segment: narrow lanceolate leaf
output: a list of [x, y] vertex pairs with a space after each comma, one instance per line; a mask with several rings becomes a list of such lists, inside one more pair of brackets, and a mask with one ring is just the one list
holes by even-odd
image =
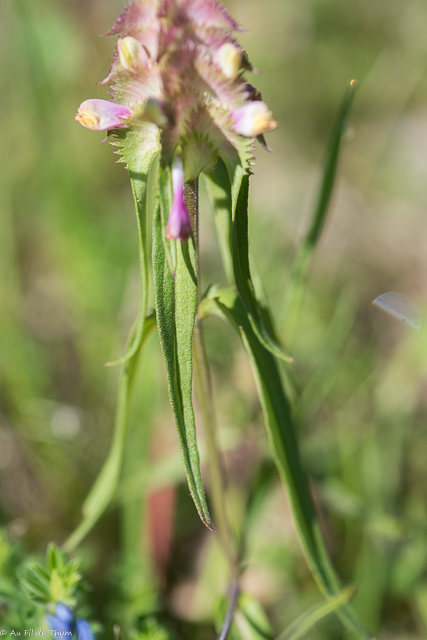
[[310, 229], [306, 237], [304, 244], [314, 248], [320, 237], [326, 218], [334, 186], [342, 140], [346, 130], [348, 113], [354, 98], [357, 84], [353, 79], [349, 84], [342, 99], [330, 137], [327, 150], [322, 180], [316, 205]]
[[[142, 334], [137, 351], [124, 364], [120, 379], [115, 425], [112, 442], [108, 456], [101, 471], [82, 508], [83, 516], [81, 523], [64, 544], [64, 548], [68, 551], [74, 550], [95, 524], [111, 500], [117, 487], [123, 460], [125, 439], [127, 430], [129, 403], [138, 363], [139, 356], [157, 324], [153, 313], [144, 322]], [[133, 343], [136, 327], [129, 338], [129, 344]]]
[[152, 248], [154, 285], [158, 330], [166, 367], [170, 399], [174, 415], [185, 470], [190, 491], [201, 520], [209, 529], [213, 530], [205, 496], [200, 468], [200, 463], [196, 437], [196, 429], [192, 398], [193, 346], [193, 335], [195, 318], [197, 307], [197, 283], [195, 265], [195, 250], [192, 238], [187, 242], [178, 242], [177, 247], [177, 257], [175, 278], [171, 275], [162, 235], [162, 222], [158, 207], [153, 222], [153, 244]]
[[335, 182], [343, 135], [345, 134], [348, 114], [356, 91], [357, 84], [353, 79], [347, 87], [337, 114], [335, 122], [331, 132], [328, 144], [321, 183], [309, 230], [296, 255], [288, 288], [286, 292], [284, 305], [285, 323], [285, 333], [293, 334], [299, 315], [303, 294], [305, 281], [313, 252], [322, 233], [328, 213]]
[[248, 193], [249, 177], [236, 170], [233, 175], [220, 158], [214, 171], [206, 175], [208, 191], [215, 210], [216, 224], [222, 258], [228, 280], [235, 283], [249, 317], [251, 325], [259, 340], [269, 351], [281, 359], [290, 362], [294, 361], [278, 343], [273, 332], [269, 313], [257, 299], [249, 265], [248, 224]]
[[338, 611], [342, 607], [348, 604], [355, 596], [358, 590], [350, 585], [338, 593], [315, 605], [303, 614], [282, 633], [278, 636], [277, 640], [299, 640], [305, 636], [316, 624], [331, 614]]
[[147, 210], [148, 182], [150, 170], [154, 159], [160, 149], [158, 141], [158, 128], [149, 123], [141, 123], [130, 129], [120, 129], [115, 132], [116, 141], [113, 143], [117, 148], [129, 172], [135, 204], [138, 237], [141, 293], [139, 314], [136, 322], [134, 336], [123, 356], [107, 364], [107, 366], [114, 366], [124, 363], [136, 353], [142, 338], [144, 323], [147, 314], [149, 285], [149, 261], [147, 243]]
[[[307, 561], [320, 589], [325, 596], [334, 596], [339, 590], [339, 581], [325, 547], [325, 543], [312, 501], [307, 477], [301, 464], [290, 407], [283, 389], [279, 371], [274, 357], [259, 341], [247, 316], [244, 304], [234, 288], [224, 289], [212, 288], [199, 307], [199, 313], [201, 317], [214, 314], [226, 319], [240, 334], [249, 358], [256, 383], [261, 404], [268, 436], [275, 462], [284, 484], [287, 488], [296, 525]], [[338, 613], [341, 619], [356, 636], [366, 640], [371, 637], [357, 621], [349, 607], [344, 607]]]

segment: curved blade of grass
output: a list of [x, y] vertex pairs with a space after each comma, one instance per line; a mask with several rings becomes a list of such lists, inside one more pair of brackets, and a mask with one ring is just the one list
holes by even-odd
[[106, 363], [106, 366], [114, 366], [123, 364], [135, 354], [139, 347], [143, 333], [145, 319], [147, 314], [149, 285], [149, 266], [147, 228], [147, 216], [148, 182], [150, 170], [154, 160], [159, 151], [158, 134], [150, 123], [141, 123], [136, 129], [120, 129], [115, 134], [116, 140], [113, 144], [118, 148], [130, 176], [133, 196], [134, 197], [138, 237], [141, 294], [139, 315], [136, 321], [133, 337], [124, 355], [113, 361]]
[[265, 319], [266, 315], [262, 313], [260, 305], [256, 298], [254, 286], [251, 277], [249, 262], [248, 227], [248, 207], [249, 177], [244, 175], [236, 205], [236, 210], [233, 223], [233, 262], [236, 286], [246, 309], [253, 330], [261, 344], [271, 353], [284, 361], [294, 363], [293, 359], [277, 342], [271, 335], [267, 329]]
[[[240, 335], [246, 349], [257, 386], [270, 445], [275, 462], [283, 482], [287, 489], [293, 514], [307, 562], [322, 593], [327, 596], [335, 595], [340, 588], [339, 581], [327, 552], [321, 528], [317, 519], [309, 488], [308, 479], [301, 464], [290, 407], [282, 385], [279, 371], [274, 357], [259, 341], [248, 318], [242, 301], [234, 288], [220, 289], [213, 287], [199, 306], [199, 313], [201, 317], [208, 315], [218, 315], [229, 322]], [[359, 623], [348, 606], [338, 612], [339, 617], [356, 636], [365, 640], [371, 637]]]
[[[63, 545], [66, 551], [70, 552], [76, 548], [98, 520], [112, 498], [118, 484], [123, 458], [125, 440], [127, 428], [129, 403], [138, 363], [138, 359], [147, 341], [152, 334], [156, 325], [154, 313], [145, 319], [142, 334], [138, 349], [134, 354], [123, 366], [120, 379], [114, 432], [112, 442], [108, 456], [96, 481], [82, 507], [82, 520], [76, 529]], [[129, 340], [130, 345], [135, 338], [133, 332]]]
[[195, 250], [192, 236], [188, 242], [177, 242], [177, 258], [175, 279], [171, 274], [167, 259], [163, 240], [161, 215], [157, 207], [153, 222], [153, 244], [152, 249], [155, 301], [159, 336], [166, 367], [170, 400], [174, 415], [183, 462], [190, 492], [201, 520], [210, 530], [214, 530], [211, 521], [206, 501], [200, 467], [200, 462], [196, 436], [196, 429], [192, 398], [193, 348], [193, 337], [195, 317], [197, 308], [197, 284], [195, 264]]
[[282, 633], [278, 636], [276, 640], [298, 640], [308, 633], [317, 623], [347, 604], [355, 597], [357, 590], [354, 586], [350, 586], [345, 588], [337, 594], [328, 598], [322, 602], [313, 606], [299, 617]]
[[290, 280], [286, 293], [284, 302], [285, 326], [284, 334], [289, 338], [293, 335], [299, 316], [307, 273], [315, 247], [320, 237], [325, 224], [333, 191], [343, 136], [346, 130], [347, 118], [358, 85], [353, 79], [347, 87], [341, 103], [329, 138], [322, 178], [310, 228], [296, 255], [292, 269]]
[[265, 299], [262, 304], [257, 299], [249, 265], [248, 228], [248, 197], [249, 175], [242, 175], [241, 171], [234, 171], [234, 180], [230, 183], [232, 176], [222, 159], [218, 159], [215, 170], [206, 176], [209, 195], [215, 211], [215, 219], [222, 259], [227, 278], [230, 283], [235, 283], [248, 314], [252, 327], [260, 342], [272, 353], [284, 361], [293, 362], [292, 358], [278, 342], [272, 330], [271, 317], [264, 305]]

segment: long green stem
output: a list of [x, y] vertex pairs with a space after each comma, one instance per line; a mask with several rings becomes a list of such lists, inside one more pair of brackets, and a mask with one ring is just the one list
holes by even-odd
[[[237, 557], [235, 552], [232, 534], [227, 515], [225, 477], [216, 435], [216, 421], [213, 407], [211, 377], [206, 352], [202, 324], [199, 318], [196, 319], [194, 338], [195, 376], [196, 389], [205, 432], [213, 509], [215, 521], [221, 541], [228, 559], [232, 581], [237, 579]], [[200, 296], [200, 279], [199, 256], [198, 227], [198, 181], [192, 181], [185, 184], [185, 200], [191, 216], [194, 241], [196, 250], [197, 280]]]

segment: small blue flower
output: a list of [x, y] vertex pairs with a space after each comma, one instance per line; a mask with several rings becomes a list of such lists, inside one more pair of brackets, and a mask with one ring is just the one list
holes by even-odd
[[48, 626], [50, 630], [54, 630], [60, 632], [73, 632], [74, 622], [74, 616], [72, 612], [62, 603], [57, 603], [55, 611], [55, 616], [50, 614], [46, 615], [46, 621]]
[[91, 628], [89, 624], [86, 620], [82, 619], [77, 619], [76, 623], [77, 635], [77, 640], [94, 640], [94, 636]]
[[54, 615], [48, 614], [45, 616], [46, 622], [51, 632], [66, 633], [69, 638], [75, 638], [78, 640], [94, 640], [94, 636], [89, 623], [85, 620], [80, 618], [76, 620], [74, 614], [63, 603], [58, 603], [56, 606]]

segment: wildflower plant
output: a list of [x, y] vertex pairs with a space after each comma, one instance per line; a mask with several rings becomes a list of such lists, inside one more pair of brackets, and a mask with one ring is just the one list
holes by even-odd
[[79, 570], [80, 560], [76, 558], [68, 560], [65, 553], [54, 544], [48, 544], [45, 562], [27, 558], [21, 558], [15, 546], [10, 543], [6, 535], [0, 532], [0, 553], [3, 552], [3, 562], [0, 562], [0, 617], [3, 635], [34, 635], [34, 629], [38, 629], [38, 636], [68, 637], [75, 640], [93, 640], [94, 636], [91, 625], [86, 619], [76, 616], [74, 612], [86, 587]]
[[[291, 408], [281, 377], [292, 380], [291, 358], [277, 336], [267, 303], [255, 288], [249, 260], [248, 223], [249, 182], [255, 159], [256, 142], [269, 151], [264, 135], [278, 127], [260, 93], [248, 81], [247, 74], [255, 71], [235, 37], [242, 29], [216, 0], [133, 0], [107, 35], [116, 36], [112, 67], [104, 83], [109, 85], [112, 100], [85, 99], [78, 109], [76, 120], [87, 129], [104, 132], [129, 172], [135, 203], [138, 236], [141, 287], [139, 316], [131, 332], [125, 355], [109, 365], [122, 365], [115, 432], [109, 456], [83, 508], [83, 520], [64, 546], [72, 552], [96, 521], [114, 494], [120, 472], [126, 434], [128, 404], [138, 362], [150, 333], [157, 328], [164, 357], [169, 393], [189, 489], [201, 520], [212, 532], [217, 529], [230, 565], [231, 600], [224, 610], [222, 637], [227, 637], [235, 607], [245, 608], [245, 598], [239, 598], [239, 572], [242, 551], [232, 534], [225, 506], [226, 490], [216, 438], [214, 407], [203, 335], [203, 319], [213, 315], [221, 317], [242, 339], [255, 379], [274, 460], [287, 490], [305, 557], [323, 595], [327, 597], [325, 607], [315, 613], [316, 620], [336, 609], [342, 621], [359, 639], [370, 637], [356, 619], [348, 603], [355, 591], [340, 591], [339, 582], [328, 555], [298, 450]], [[354, 83], [349, 84], [332, 135], [314, 222], [295, 264], [290, 287], [291, 308], [295, 310], [311, 254], [321, 232], [331, 194], [345, 120], [354, 92]], [[200, 292], [199, 211], [198, 180], [205, 180], [213, 208], [221, 257], [228, 282], [225, 287], [211, 286], [205, 293]], [[193, 405], [193, 379], [197, 389], [207, 445], [213, 518], [209, 511], [202, 478]], [[148, 224], [148, 185], [154, 182], [156, 194], [152, 223]], [[151, 313], [148, 307], [150, 286], [154, 291], [155, 310]], [[152, 227], [151, 244], [147, 234]]]

